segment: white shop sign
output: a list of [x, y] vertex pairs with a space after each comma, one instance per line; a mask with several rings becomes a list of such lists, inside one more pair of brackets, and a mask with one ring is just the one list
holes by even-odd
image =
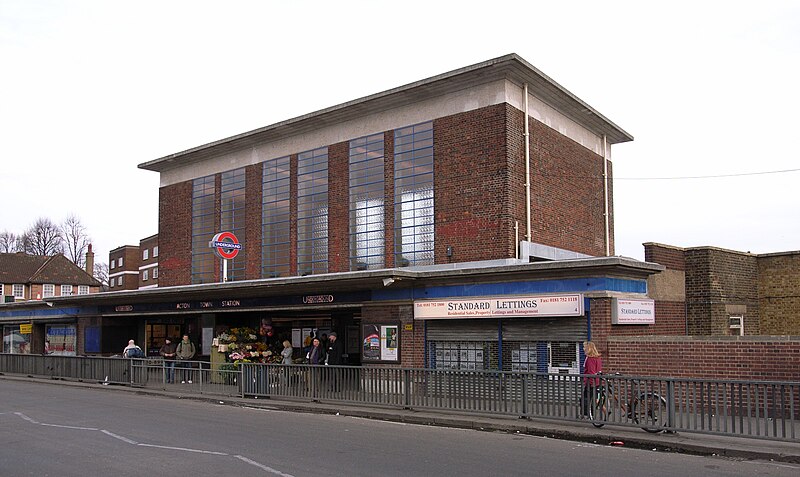
[[617, 324], [621, 325], [628, 324], [655, 324], [655, 311], [654, 300], [650, 299], [624, 299], [614, 298], [612, 302], [612, 324]]
[[529, 317], [527, 316], [550, 317], [583, 316], [583, 294], [568, 294], [566, 295], [536, 296], [505, 296], [474, 299], [434, 300], [419, 300], [414, 302], [414, 319], [422, 320], [430, 319], [467, 318]]

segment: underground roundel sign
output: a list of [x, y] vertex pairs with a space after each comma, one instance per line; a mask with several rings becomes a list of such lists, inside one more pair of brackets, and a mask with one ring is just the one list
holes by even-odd
[[222, 232], [215, 235], [208, 246], [214, 249], [216, 255], [222, 259], [228, 260], [229, 259], [233, 259], [243, 247], [239, 242], [236, 236], [231, 232]]

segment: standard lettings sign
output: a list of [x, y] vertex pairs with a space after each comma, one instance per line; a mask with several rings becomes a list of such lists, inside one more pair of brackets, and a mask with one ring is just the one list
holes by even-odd
[[491, 297], [475, 299], [433, 300], [419, 300], [414, 302], [414, 319], [480, 318], [517, 317], [556, 317], [583, 316], [583, 296], [579, 294], [568, 294], [566, 295], [536, 296], [513, 296]]
[[655, 319], [654, 300], [650, 299], [626, 299], [614, 298], [612, 304], [612, 324], [620, 325], [629, 324], [655, 324]]

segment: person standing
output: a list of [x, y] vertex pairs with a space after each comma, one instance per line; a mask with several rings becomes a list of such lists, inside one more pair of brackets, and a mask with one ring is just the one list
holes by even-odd
[[282, 364], [293, 364], [292, 359], [293, 349], [290, 342], [288, 340], [284, 340], [283, 343], [284, 348], [281, 353], [282, 357]]
[[[583, 374], [588, 375], [594, 375], [602, 373], [602, 358], [594, 343], [590, 341], [585, 341], [583, 347], [586, 356], [583, 368]], [[583, 377], [583, 395], [582, 406], [583, 416], [589, 416], [589, 407], [594, 401], [597, 387], [600, 385], [600, 379], [592, 377]]]
[[176, 350], [176, 345], [168, 338], [167, 338], [164, 345], [160, 348], [159, 353], [164, 359], [165, 374], [166, 382], [169, 383], [174, 383]]
[[192, 383], [192, 379], [191, 369], [192, 365], [190, 361], [195, 357], [196, 351], [195, 345], [190, 340], [188, 335], [184, 334], [181, 341], [177, 346], [176, 351], [176, 355], [179, 361], [181, 361], [182, 375], [182, 384], [186, 384], [187, 380], [190, 385]]
[[325, 364], [330, 365], [343, 365], [343, 351], [341, 342], [338, 342], [337, 333], [332, 331], [328, 337], [327, 354]]
[[[331, 332], [328, 337], [328, 342], [325, 363], [327, 365], [338, 366], [343, 364], [343, 351], [341, 342], [338, 341], [337, 332]], [[341, 387], [342, 375], [343, 369], [333, 369], [329, 371], [330, 380], [329, 387], [330, 391], [338, 391]]]
[[311, 347], [308, 352], [306, 357], [308, 360], [309, 364], [315, 365], [319, 365], [324, 364], [325, 360], [325, 353], [320, 341], [320, 339], [315, 337], [312, 341]]
[[135, 344], [135, 340], [131, 339], [126, 347], [123, 352], [122, 357], [125, 358], [140, 358], [144, 357], [144, 353], [139, 346]]

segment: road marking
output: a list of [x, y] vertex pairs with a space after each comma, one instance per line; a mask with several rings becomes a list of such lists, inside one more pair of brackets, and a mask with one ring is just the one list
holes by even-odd
[[39, 422], [29, 417], [24, 414], [19, 412], [15, 412], [14, 414], [15, 414], [22, 418], [23, 419], [28, 421], [34, 424], [39, 424]]
[[136, 444], [139, 446], [156, 448], [189, 452], [214, 455], [229, 456], [229, 454], [221, 452], [203, 450], [197, 449], [185, 448], [169, 446], [151, 444], [141, 443]]
[[245, 457], [239, 455], [235, 455], [234, 457], [254, 466], [271, 473], [284, 477], [295, 477], [291, 474], [287, 474], [279, 471], [270, 467], [251, 460]]
[[118, 435], [106, 430], [101, 430], [101, 432], [112, 437], [120, 440], [129, 444], [136, 445], [138, 445], [138, 442], [132, 440], [122, 436]]
[[[144, 447], [164, 449], [221, 456], [231, 456], [230, 454], [223, 452], [160, 445], [141, 443], [128, 438], [103, 429], [63, 425], [39, 422], [28, 416], [20, 412], [12, 413], [31, 423], [44, 426], [75, 430], [79, 430], [98, 431], [108, 436], [129, 444]], [[295, 477], [291, 474], [287, 474], [275, 469], [240, 455], [235, 455], [234, 457], [246, 463], [259, 468], [263, 470], [282, 477]]]
[[39, 423], [40, 425], [45, 426], [61, 428], [80, 430], [98, 431], [100, 429], [94, 428], [84, 427], [72, 426], [53, 424], [43, 423]]

